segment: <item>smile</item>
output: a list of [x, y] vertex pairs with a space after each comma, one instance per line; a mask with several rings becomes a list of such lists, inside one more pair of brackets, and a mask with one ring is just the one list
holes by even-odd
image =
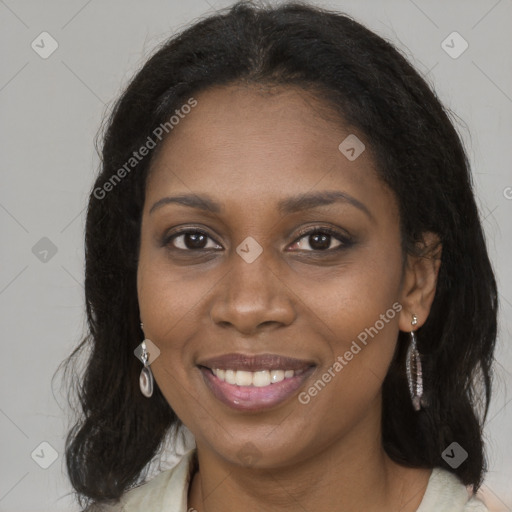
[[226, 355], [205, 360], [198, 365], [207, 388], [218, 400], [232, 408], [244, 411], [255, 411], [268, 409], [277, 406], [293, 396], [310, 376], [316, 366], [314, 362], [270, 354], [257, 355], [228, 354]]
[[289, 379], [305, 371], [305, 369], [299, 370], [271, 370], [273, 371], [264, 370], [253, 372], [241, 370], [235, 371], [237, 370], [212, 369], [213, 374], [222, 381], [231, 384], [235, 384], [239, 386], [247, 386], [264, 387], [269, 385], [278, 383], [286, 379]]

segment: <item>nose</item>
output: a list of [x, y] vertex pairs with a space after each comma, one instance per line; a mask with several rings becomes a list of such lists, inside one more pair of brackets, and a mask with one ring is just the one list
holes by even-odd
[[252, 263], [245, 262], [238, 254], [234, 253], [230, 265], [230, 271], [224, 277], [216, 288], [216, 292], [209, 316], [215, 324], [224, 328], [232, 327], [241, 333], [248, 335], [253, 335], [261, 330], [272, 329], [290, 325], [294, 320], [296, 316], [292, 291], [277, 274], [276, 270], [271, 268], [269, 260], [264, 252]]

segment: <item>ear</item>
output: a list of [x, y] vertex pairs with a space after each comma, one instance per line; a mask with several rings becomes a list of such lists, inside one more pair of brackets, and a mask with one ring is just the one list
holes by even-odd
[[[431, 232], [425, 232], [417, 246], [416, 255], [408, 254], [403, 277], [400, 302], [403, 308], [400, 313], [399, 324], [399, 329], [406, 332], [417, 329], [423, 325], [428, 317], [435, 294], [438, 274], [441, 262], [442, 245], [438, 236]], [[417, 318], [417, 325], [412, 327], [411, 322], [414, 314]]]

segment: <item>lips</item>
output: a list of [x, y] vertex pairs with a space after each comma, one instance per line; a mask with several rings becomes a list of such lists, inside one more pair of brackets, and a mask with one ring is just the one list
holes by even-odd
[[234, 353], [207, 359], [200, 361], [197, 365], [202, 374], [204, 383], [216, 398], [229, 407], [243, 411], [256, 411], [271, 408], [291, 398], [312, 374], [316, 365], [314, 362], [274, 354], [248, 355]]
[[236, 353], [230, 353], [200, 361], [197, 365], [211, 369], [234, 370], [243, 370], [253, 372], [266, 370], [270, 371], [275, 370], [281, 370], [285, 371], [290, 370], [296, 371], [306, 369], [316, 364], [311, 361], [298, 359], [280, 355], [273, 354], [247, 355]]

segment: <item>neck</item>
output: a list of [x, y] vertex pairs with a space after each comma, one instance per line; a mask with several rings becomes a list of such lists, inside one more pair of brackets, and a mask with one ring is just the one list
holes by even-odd
[[300, 510], [313, 510], [320, 512], [392, 511], [411, 512], [416, 511], [427, 486], [430, 470], [411, 469], [400, 466], [392, 461], [383, 450], [380, 438], [380, 415], [372, 421], [363, 422], [334, 442], [315, 452], [313, 456], [303, 457], [299, 462], [279, 467], [245, 467], [231, 463], [200, 443], [196, 444], [200, 471], [194, 475], [189, 490], [189, 507], [201, 512], [224, 512], [228, 510], [242, 510], [246, 512], [259, 512], [264, 509], [279, 512], [288, 512]]

